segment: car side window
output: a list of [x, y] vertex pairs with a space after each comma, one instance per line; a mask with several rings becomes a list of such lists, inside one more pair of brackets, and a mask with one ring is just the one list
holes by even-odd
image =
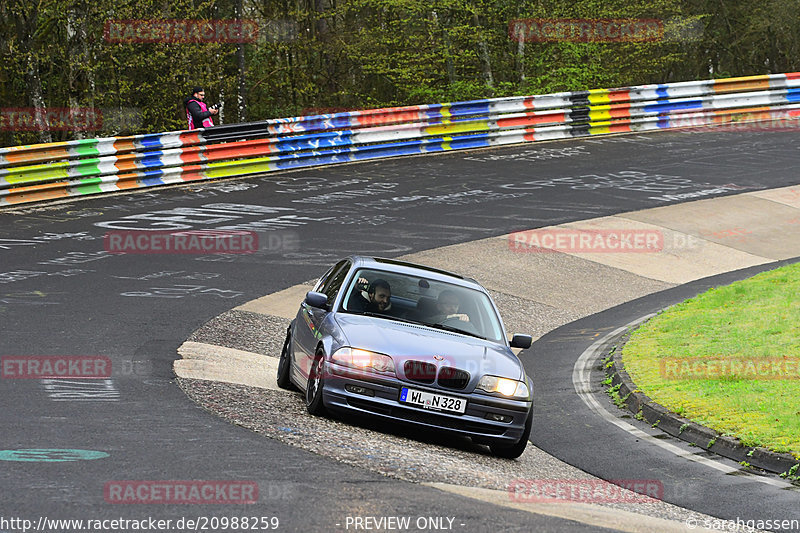
[[337, 263], [320, 287], [319, 291], [327, 295], [329, 304], [332, 304], [342, 285], [350, 269], [350, 263], [348, 260], [344, 260]]
[[338, 264], [333, 266], [327, 271], [319, 279], [314, 286], [312, 290], [316, 292], [321, 292], [321, 288], [326, 282]]

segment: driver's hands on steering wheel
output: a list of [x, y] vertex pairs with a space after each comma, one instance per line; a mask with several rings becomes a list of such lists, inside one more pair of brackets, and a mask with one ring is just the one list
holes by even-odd
[[468, 315], [464, 313], [458, 313], [454, 314], [450, 314], [446, 316], [446, 319], [457, 319], [462, 321], [469, 322], [470, 320]]

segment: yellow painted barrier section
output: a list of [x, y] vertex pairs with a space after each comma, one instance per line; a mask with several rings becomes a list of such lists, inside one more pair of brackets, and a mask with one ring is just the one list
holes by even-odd
[[481, 131], [489, 129], [489, 123], [485, 120], [480, 121], [454, 122], [421, 128], [426, 134], [435, 135], [440, 135], [467, 132]]
[[588, 99], [590, 103], [595, 104], [608, 104], [611, 102], [610, 95], [610, 91], [606, 89], [595, 89], [589, 91]]
[[591, 122], [595, 122], [599, 121], [610, 120], [611, 118], [610, 106], [606, 106], [606, 109], [590, 110], [589, 114], [589, 118]]
[[246, 173], [263, 172], [278, 170], [278, 167], [271, 163], [278, 158], [268, 157], [263, 157], [242, 161], [236, 161], [217, 163], [209, 163], [203, 174], [209, 178], [215, 178], [235, 176], [242, 173], [246, 169]]
[[64, 162], [65, 163], [45, 164], [14, 169], [5, 176], [0, 175], [0, 179], [11, 184], [16, 184], [30, 182], [37, 182], [54, 179], [63, 179], [69, 177], [68, 168], [70, 163]]

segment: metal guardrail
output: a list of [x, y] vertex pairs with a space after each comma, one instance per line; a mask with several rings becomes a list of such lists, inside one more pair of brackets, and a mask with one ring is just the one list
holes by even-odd
[[370, 159], [616, 133], [705, 126], [800, 117], [800, 72], [725, 79], [650, 85], [371, 110], [277, 119], [188, 131], [92, 139], [5, 148], [0, 148], [0, 206], [163, 185]]

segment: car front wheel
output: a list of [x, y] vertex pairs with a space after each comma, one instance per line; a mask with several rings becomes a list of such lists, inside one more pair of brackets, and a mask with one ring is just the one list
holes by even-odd
[[306, 408], [309, 413], [316, 416], [323, 416], [326, 412], [322, 399], [322, 391], [324, 383], [324, 354], [321, 349], [318, 349], [309, 374], [305, 397]]
[[490, 448], [493, 454], [499, 457], [509, 459], [514, 459], [522, 455], [528, 443], [532, 425], [533, 413], [533, 408], [531, 408], [527, 417], [523, 433], [519, 441], [516, 443], [510, 445], [506, 444], [491, 444]]

